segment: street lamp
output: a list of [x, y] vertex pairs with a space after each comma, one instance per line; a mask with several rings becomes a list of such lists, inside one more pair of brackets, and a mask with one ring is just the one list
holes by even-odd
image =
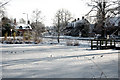
[[12, 35], [12, 29], [10, 30], [11, 32], [11, 37]]
[[[27, 29], [27, 30], [28, 34], [29, 37], [29, 30], [30, 29], [29, 26], [28, 25], [28, 13], [24, 13], [22, 13], [27, 15], [27, 27], [26, 29]], [[28, 30], [27, 28], [28, 28], [29, 28], [29, 29]]]
[[25, 14], [27, 15], [27, 27], [28, 25], [28, 13], [22, 13]]

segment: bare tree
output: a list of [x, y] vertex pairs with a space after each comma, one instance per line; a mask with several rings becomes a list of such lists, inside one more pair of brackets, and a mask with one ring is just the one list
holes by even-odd
[[[96, 31], [101, 33], [101, 37], [104, 37], [105, 39], [106, 35], [106, 30], [105, 26], [106, 28], [107, 19], [109, 19], [109, 18], [117, 16], [119, 12], [118, 10], [119, 6], [118, 6], [116, 1], [101, 0], [92, 0], [92, 3], [87, 5], [92, 7], [92, 8], [88, 14], [86, 14], [86, 16], [90, 16], [90, 12], [91, 13], [93, 12], [97, 14], [90, 17], [94, 17], [94, 19], [96, 26], [95, 25], [96, 28], [95, 29]], [[110, 24], [109, 24], [109, 25], [113, 26]]]
[[41, 11], [37, 9], [33, 11], [32, 22], [32, 24], [31, 25], [35, 33], [35, 40], [42, 35], [40, 34], [45, 31], [45, 26], [42, 22], [43, 18], [41, 15]]
[[5, 14], [5, 5], [9, 3], [10, 0], [8, 1], [0, 1], [0, 17], [3, 17]]
[[[0, 17], [3, 17], [5, 13], [5, 10], [4, 12], [5, 8], [4, 7], [0, 7]], [[1, 2], [0, 4], [2, 4]]]
[[[9, 3], [9, 1], [3, 0], [5, 1], [1, 0], [0, 3], [0, 18], [3, 18], [5, 15], [5, 5]], [[2, 21], [0, 19], [0, 36], [4, 35], [2, 33]]]
[[19, 21], [19, 23], [21, 23], [25, 24], [26, 22], [22, 17]]
[[5, 2], [3, 3], [4, 2], [0, 2], [0, 7], [2, 7], [9, 3], [10, 0]]
[[67, 10], [65, 9], [60, 9], [56, 12], [55, 17], [53, 21], [53, 23], [57, 28], [57, 30], [56, 30], [58, 34], [58, 39], [57, 37], [58, 43], [60, 42], [59, 39], [61, 33], [63, 33], [63, 28], [64, 30], [70, 20], [72, 19], [71, 13]]

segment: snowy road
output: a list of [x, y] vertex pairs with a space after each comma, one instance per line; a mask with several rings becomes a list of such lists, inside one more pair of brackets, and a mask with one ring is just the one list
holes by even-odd
[[0, 47], [2, 50], [2, 64], [3, 78], [91, 78], [95, 77], [100, 78], [117, 78], [118, 76], [118, 51], [116, 50], [90, 50], [89, 47], [83, 44], [82, 44], [79, 46], [68, 46], [61, 44], [54, 45], [54, 44], [49, 45], [45, 44], [36, 44], [38, 45], [30, 44], [32, 45], [26, 44], [12, 44], [10, 45], [4, 44], [2, 48]]

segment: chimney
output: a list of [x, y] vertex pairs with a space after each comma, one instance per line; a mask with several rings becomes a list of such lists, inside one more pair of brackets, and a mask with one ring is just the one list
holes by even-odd
[[16, 17], [14, 20], [14, 25], [16, 25]]
[[82, 16], [82, 21], [84, 18], [84, 16]]
[[30, 24], [30, 21], [28, 19], [28, 24]]
[[73, 21], [76, 22], [76, 19]]

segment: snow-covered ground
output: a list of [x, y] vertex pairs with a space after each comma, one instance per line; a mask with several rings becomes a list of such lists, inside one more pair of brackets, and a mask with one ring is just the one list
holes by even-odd
[[109, 49], [110, 50], [90, 50], [90, 45], [89, 41], [82, 41], [84, 40], [79, 41], [80, 45], [81, 46], [66, 46], [66, 40], [62, 40], [60, 44], [51, 44], [52, 42], [56, 43], [55, 40], [51, 39], [45, 40], [47, 39], [43, 39], [43, 43], [39, 44], [1, 44], [2, 46], [0, 49], [2, 49], [2, 75], [3, 73], [2, 77], [5, 78], [91, 78], [95, 77], [100, 78], [118, 78], [118, 51]]
[[[85, 40], [94, 39], [94, 37], [79, 37], [67, 36], [61, 36], [58, 38], [65, 39], [73, 39], [78, 40], [76, 39], [81, 40]], [[45, 38], [57, 38], [59, 36], [45, 36]]]
[[0, 79], [2, 79], [2, 44], [0, 42]]

